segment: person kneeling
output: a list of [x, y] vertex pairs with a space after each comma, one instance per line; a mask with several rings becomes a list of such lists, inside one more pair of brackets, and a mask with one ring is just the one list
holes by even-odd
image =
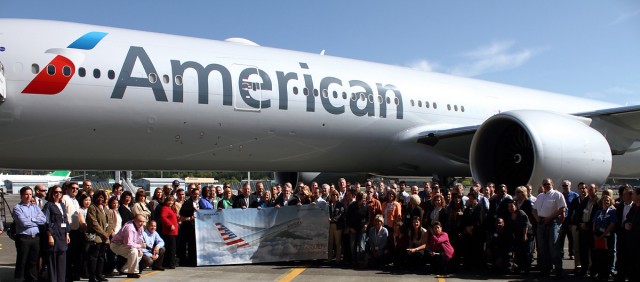
[[448, 274], [447, 267], [450, 261], [454, 254], [454, 250], [449, 240], [447, 233], [442, 231], [442, 226], [440, 222], [434, 221], [432, 224], [432, 231], [430, 235], [428, 240], [430, 252], [428, 253], [430, 261], [435, 273], [444, 275]]
[[143, 234], [143, 241], [146, 247], [142, 249], [143, 256], [140, 262], [139, 266], [140, 272], [151, 265], [153, 271], [154, 270], [165, 271], [162, 266], [164, 259], [165, 250], [164, 245], [164, 241], [156, 231], [157, 227], [157, 224], [155, 220], [151, 220], [147, 223], [147, 227]]
[[142, 235], [144, 232], [142, 228], [146, 220], [144, 216], [139, 214], [132, 220], [125, 223], [121, 230], [116, 234], [112, 240], [111, 249], [114, 253], [125, 258], [127, 260], [124, 266], [122, 267], [121, 272], [127, 274], [127, 278], [140, 278], [138, 267], [140, 261], [143, 255], [141, 250], [145, 248], [145, 243], [138, 243], [143, 241]]

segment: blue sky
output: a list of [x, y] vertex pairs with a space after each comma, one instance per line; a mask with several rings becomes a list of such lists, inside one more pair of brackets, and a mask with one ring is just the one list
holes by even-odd
[[331, 0], [317, 1], [159, 1], [29, 1], [1, 0], [0, 5], [0, 18], [32, 18], [62, 20], [223, 40], [230, 37], [243, 37], [265, 46], [317, 53], [323, 50], [329, 55], [372, 61], [464, 76], [625, 104], [640, 104], [640, 1], [585, 1], [581, 0], [499, 1], [337, 1]]

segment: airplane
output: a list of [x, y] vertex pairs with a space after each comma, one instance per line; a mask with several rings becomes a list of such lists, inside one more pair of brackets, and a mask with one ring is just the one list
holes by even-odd
[[58, 171], [54, 171], [48, 174], [44, 175], [18, 175], [0, 174], [0, 181], [4, 187], [8, 189], [12, 189], [14, 194], [18, 194], [20, 189], [13, 189], [11, 188], [18, 187], [29, 186], [33, 187], [37, 184], [43, 184], [47, 187], [54, 185], [59, 185], [63, 182], [71, 179], [70, 177], [71, 171], [65, 170]]
[[[238, 236], [227, 227], [224, 224], [216, 222], [215, 225], [226, 246], [229, 247], [230, 252], [242, 248], [252, 246], [256, 246], [261, 242], [274, 237], [283, 237], [291, 239], [300, 239], [311, 240], [308, 238], [297, 235], [289, 231], [290, 230], [299, 226], [302, 224], [302, 219], [296, 218], [273, 226], [268, 228], [264, 228], [249, 234], [243, 237]], [[253, 226], [243, 226], [246, 228], [255, 229]]]
[[506, 184], [510, 190], [527, 183], [537, 186], [546, 176], [556, 181], [567, 179], [577, 182], [604, 183], [607, 177], [636, 178], [640, 176], [639, 105], [627, 106], [491, 82], [350, 59], [264, 47], [245, 39], [212, 40], [75, 23], [32, 19], [0, 19], [0, 129], [4, 135], [0, 143], [0, 167], [40, 169], [130, 170], [194, 170], [275, 171], [277, 181], [307, 181], [314, 177], [352, 175], [441, 176], [471, 176], [480, 183], [493, 182]]

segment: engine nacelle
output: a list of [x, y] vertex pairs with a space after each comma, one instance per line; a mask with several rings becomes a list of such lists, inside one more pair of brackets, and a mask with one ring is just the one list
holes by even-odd
[[473, 137], [470, 153], [470, 164], [472, 175], [480, 183], [494, 182], [498, 184], [506, 184], [510, 193], [518, 186], [528, 184], [534, 185], [534, 189], [539, 186], [544, 178], [552, 178], [558, 187], [561, 180], [567, 179], [575, 183], [581, 182], [590, 183], [603, 183], [610, 174], [612, 163], [612, 156], [610, 146], [602, 134], [587, 125], [589, 120], [574, 116], [543, 111], [517, 110], [498, 114], [490, 118], [482, 124]]

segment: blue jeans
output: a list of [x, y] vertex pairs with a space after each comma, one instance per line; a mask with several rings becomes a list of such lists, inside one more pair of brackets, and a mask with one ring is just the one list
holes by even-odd
[[350, 233], [350, 246], [352, 257], [352, 262], [356, 264], [356, 262], [361, 264], [364, 263], [366, 243], [366, 232], [357, 231], [356, 233]]
[[548, 224], [539, 224], [537, 228], [537, 237], [539, 260], [542, 273], [550, 273], [552, 269], [552, 266], [555, 266], [555, 273], [562, 273], [562, 264], [561, 249], [563, 248], [559, 239], [559, 232], [561, 225], [557, 223], [557, 220], [554, 220]]

